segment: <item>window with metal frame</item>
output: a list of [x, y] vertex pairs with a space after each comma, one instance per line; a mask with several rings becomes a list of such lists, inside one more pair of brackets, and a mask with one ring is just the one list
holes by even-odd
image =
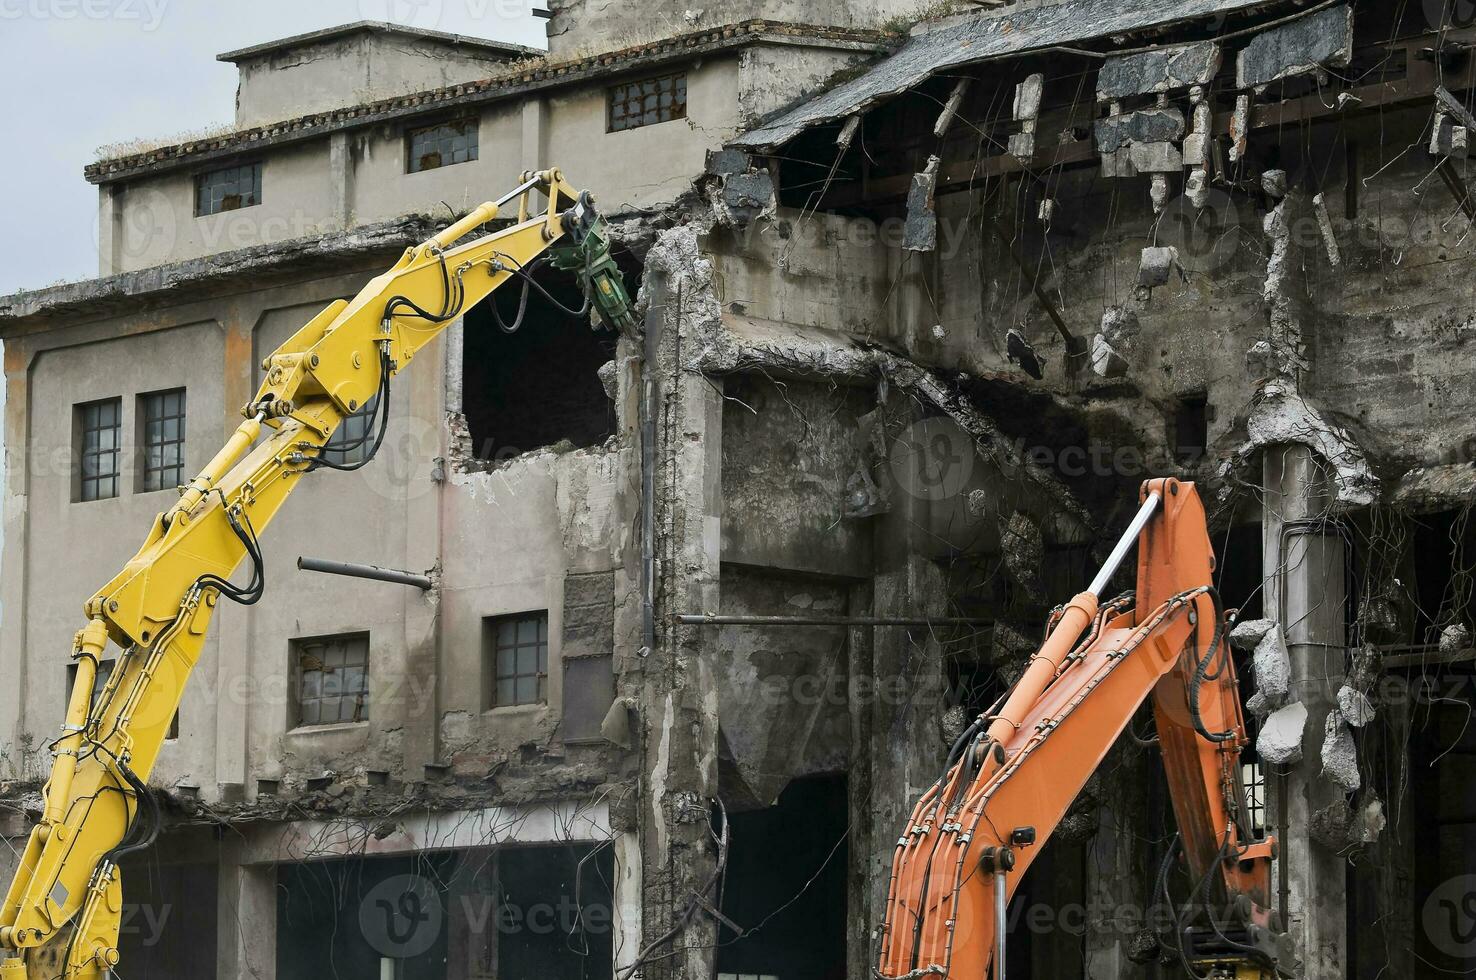
[[363, 722], [369, 719], [370, 695], [368, 684], [370, 644], [369, 633], [358, 633], [334, 636], [293, 640], [292, 649], [297, 679], [297, 728]]
[[343, 420], [325, 445], [321, 456], [328, 461], [340, 465], [350, 465], [364, 462], [372, 445], [374, 434], [372, 428], [379, 395], [375, 394], [357, 411]]
[[1251, 830], [1262, 834], [1266, 828], [1266, 783], [1265, 774], [1260, 762], [1242, 762], [1241, 768], [1243, 784], [1246, 792], [1247, 817]]
[[445, 122], [410, 130], [407, 134], [407, 173], [416, 173], [477, 160], [479, 155], [479, 119], [472, 118]]
[[262, 204], [262, 163], [255, 162], [206, 172], [196, 177], [196, 216], [206, 216]]
[[684, 118], [687, 113], [687, 78], [685, 72], [621, 83], [609, 89], [608, 131], [617, 132]]
[[94, 501], [119, 496], [121, 419], [121, 398], [112, 398], [75, 406], [76, 419], [78, 478], [76, 499], [80, 501]]
[[490, 670], [485, 702], [488, 708], [541, 704], [547, 702], [548, 646], [548, 615], [546, 611], [492, 618], [485, 621], [484, 627]]
[[142, 461], [142, 477], [139, 492], [150, 492], [175, 488], [184, 483], [184, 450], [186, 434], [186, 391], [181, 388], [139, 396], [140, 406]]

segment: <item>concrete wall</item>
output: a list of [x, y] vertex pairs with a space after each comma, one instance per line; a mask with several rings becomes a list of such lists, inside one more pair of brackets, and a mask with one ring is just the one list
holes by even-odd
[[[605, 81], [523, 102], [499, 103], [471, 110], [480, 120], [478, 160], [414, 174], [406, 172], [406, 130], [444, 115], [373, 126], [242, 157], [264, 162], [261, 205], [199, 218], [194, 211], [195, 174], [217, 164], [103, 187], [101, 274], [111, 275], [248, 247], [319, 236], [412, 213], [448, 215], [446, 204], [460, 212], [505, 192], [525, 170], [559, 165], [578, 186], [594, 189], [608, 213], [672, 204], [702, 171], [707, 152], [735, 134], [746, 119], [790, 97], [775, 80], [781, 57], [733, 54], [688, 65], [688, 118], [617, 133], [606, 133], [608, 89]], [[855, 56], [854, 52], [804, 54], [801, 48], [785, 48], [798, 54], [804, 77], [814, 82]]]
[[742, 0], [732, 3], [695, 7], [684, 0], [671, 0], [602, 2], [598, 0], [551, 0], [548, 6], [555, 12], [548, 25], [549, 47], [554, 56], [624, 47], [643, 41], [673, 36], [693, 29], [734, 23], [757, 18], [800, 24], [843, 27], [873, 28], [898, 18], [903, 22], [932, 5], [928, 0], [856, 0], [852, 2], [813, 3], [806, 0]]
[[367, 30], [350, 36], [302, 44], [240, 61], [236, 113], [237, 127], [246, 128], [309, 114], [487, 77], [509, 59], [484, 49]]

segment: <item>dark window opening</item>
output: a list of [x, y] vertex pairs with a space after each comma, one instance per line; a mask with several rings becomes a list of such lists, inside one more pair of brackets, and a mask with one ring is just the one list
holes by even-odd
[[613, 87], [609, 91], [608, 130], [612, 132], [628, 130], [687, 117], [687, 80], [685, 72], [624, 83]]
[[176, 488], [184, 482], [184, 450], [186, 434], [186, 394], [183, 388], [140, 396], [139, 423], [142, 429], [139, 443], [142, 448], [142, 470], [139, 492], [150, 492]]
[[1203, 459], [1208, 446], [1208, 428], [1212, 415], [1206, 396], [1202, 395], [1182, 396], [1174, 421], [1174, 450], [1176, 461], [1186, 465], [1194, 465]]
[[[542, 447], [563, 444], [579, 449], [600, 444], [615, 431], [615, 411], [597, 372], [614, 357], [617, 337], [607, 330], [592, 331], [587, 318], [570, 317], [533, 290], [528, 297], [526, 314], [519, 329], [510, 335], [501, 330], [489, 305], [495, 302], [504, 322], [510, 325], [516, 320], [522, 290], [516, 278], [465, 316], [462, 401], [476, 459], [500, 462]], [[579, 309], [585, 302], [572, 274], [546, 269], [537, 272], [538, 281], [567, 309]]]
[[356, 723], [368, 720], [370, 695], [368, 684], [369, 662], [369, 635], [362, 633], [291, 641], [297, 681], [297, 727]]
[[407, 172], [416, 173], [477, 160], [479, 156], [479, 119], [464, 119], [411, 130], [407, 135]]
[[196, 216], [205, 216], [259, 205], [262, 201], [262, 164], [258, 162], [207, 172], [196, 177]]
[[118, 946], [127, 977], [145, 980], [173, 977], [207, 978], [217, 976], [218, 868], [214, 862], [176, 863], [168, 857], [174, 835], [167, 835], [156, 848], [122, 860], [121, 874], [127, 881]]
[[288, 863], [277, 868], [277, 975], [281, 980], [392, 977], [396, 980], [445, 980], [449, 978], [569, 980], [611, 980], [614, 957], [613, 850], [606, 844], [571, 844], [426, 853], [413, 856]]
[[121, 398], [113, 398], [76, 406], [74, 421], [78, 463], [78, 482], [74, 499], [81, 501], [93, 501], [119, 496], [121, 417]]
[[763, 923], [762, 929], [739, 939], [726, 924], [720, 926], [716, 964], [718, 976], [771, 976], [786, 980], [846, 980], [846, 933], [848, 842], [848, 788], [843, 774], [795, 780], [785, 789], [775, 807], [731, 815], [731, 847], [721, 906], [722, 916], [748, 931]]
[[488, 680], [484, 694], [484, 704], [489, 708], [547, 703], [549, 625], [547, 611], [528, 614], [484, 619], [484, 648], [486, 652], [486, 675]]

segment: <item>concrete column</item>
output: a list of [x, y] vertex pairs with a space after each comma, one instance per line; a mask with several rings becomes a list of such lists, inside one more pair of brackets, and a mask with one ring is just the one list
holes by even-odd
[[[448, 429], [443, 421], [447, 410], [446, 371], [402, 374], [401, 389], [409, 388], [409, 400], [402, 417], [392, 419], [383, 450], [386, 464], [402, 469], [408, 479], [396, 485], [406, 486], [405, 541], [406, 569], [419, 573], [439, 567], [441, 562], [442, 516], [445, 484], [435, 476], [447, 454]], [[420, 779], [426, 765], [439, 762], [439, 734], [441, 655], [440, 604], [436, 593], [407, 588], [403, 590], [406, 674], [401, 694], [405, 702], [402, 715], [406, 729], [404, 766], [407, 780]], [[443, 335], [420, 356], [444, 366], [452, 350], [460, 358], [459, 328], [456, 344], [447, 344]]]
[[354, 194], [354, 163], [351, 146], [352, 135], [346, 131], [331, 134], [329, 143], [331, 184], [333, 189], [330, 204], [332, 215], [323, 215], [323, 224], [334, 226], [340, 230], [347, 231], [353, 226]]
[[[9, 681], [0, 687], [0, 747], [7, 748], [20, 766], [20, 739], [28, 731], [24, 708], [27, 683], [28, 650], [26, 615], [26, 594], [28, 527], [27, 508], [30, 467], [29, 424], [29, 374], [31, 358], [23, 341], [11, 340], [4, 344], [5, 383], [3, 505], [3, 554], [0, 558], [0, 667]], [[42, 730], [30, 733], [39, 736], [51, 730], [52, 720]], [[17, 778], [26, 774], [6, 772], [3, 778]], [[56, 651], [60, 658], [66, 651]]]
[[99, 186], [99, 202], [96, 233], [98, 245], [99, 275], [104, 278], [121, 272], [122, 224], [121, 192], [118, 184], [104, 184]]
[[548, 108], [546, 98], [533, 98], [523, 103], [522, 112], [522, 169], [529, 170], [543, 169], [548, 166], [547, 153]]
[[221, 845], [218, 875], [217, 976], [220, 980], [275, 980], [277, 974], [276, 869], [271, 865], [254, 865], [241, 863], [242, 843], [229, 837]]
[[1333, 498], [1325, 463], [1303, 445], [1281, 445], [1266, 448], [1263, 467], [1265, 608], [1286, 630], [1291, 661], [1291, 698], [1305, 704], [1309, 716], [1303, 740], [1303, 758], [1284, 779], [1268, 778], [1270, 820], [1278, 825], [1284, 874], [1289, 893], [1284, 913], [1307, 980], [1333, 980], [1345, 976], [1346, 924], [1346, 866], [1343, 859], [1315, 842], [1310, 834], [1314, 815], [1342, 798], [1342, 789], [1320, 776], [1324, 725], [1346, 671], [1346, 556], [1344, 540], [1330, 524]]

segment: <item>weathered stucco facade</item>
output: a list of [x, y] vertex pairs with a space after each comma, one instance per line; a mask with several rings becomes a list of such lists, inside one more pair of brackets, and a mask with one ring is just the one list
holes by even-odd
[[[260, 359], [331, 300], [351, 295], [404, 248], [535, 168], [557, 165], [599, 197], [644, 321], [631, 336], [594, 333], [538, 301], [523, 332], [501, 335], [486, 303], [459, 320], [396, 385], [384, 450], [364, 471], [315, 474], [265, 535], [267, 600], [223, 610], [153, 781], [170, 805], [165, 847], [124, 874], [145, 914], [123, 952], [162, 976], [297, 977], [337, 969], [413, 977], [870, 977], [895, 838], [960, 730], [1017, 677], [1053, 605], [1081, 589], [1152, 475], [1194, 479], [1211, 505], [1221, 594], [1242, 620], [1271, 619], [1284, 648], [1241, 651], [1255, 728], [1257, 820], [1281, 840], [1276, 905], [1308, 979], [1471, 970], [1460, 912], [1476, 825], [1470, 806], [1471, 591], [1473, 252], [1466, 155], [1476, 32], [1436, 10], [1244, 0], [976, 4], [896, 34], [897, 18], [950, 5], [756, 3], [705, 11], [628, 4], [554, 3], [546, 61], [459, 39], [359, 27], [242, 52], [241, 132], [99, 162], [101, 278], [0, 300], [9, 402], [0, 654], [18, 683], [0, 693], [8, 797], [24, 815], [62, 708], [68, 642], [93, 583], [123, 562], [171, 491], [139, 492], [142, 395], [187, 390], [186, 471], [210, 457], [257, 386]], [[1036, 977], [1179, 976], [1161, 884], [1180, 901], [1192, 886], [1164, 861], [1175, 832], [1145, 714], [1104, 763], [1025, 881], [1011, 938], [1011, 972]], [[302, 640], [368, 634], [368, 720], [299, 725]], [[77, 405], [118, 397], [124, 463], [117, 497], [77, 501]], [[526, 705], [496, 703], [497, 622], [546, 614], [546, 687]], [[622, 85], [682, 76], [683, 117], [620, 130], [612, 108]], [[476, 159], [411, 172], [413, 134], [450, 119], [475, 130]], [[260, 162], [260, 203], [197, 217], [201, 175]], [[298, 572], [299, 555], [428, 573], [429, 591]], [[362, 911], [414, 890], [444, 918], [391, 936]], [[329, 85], [311, 104], [284, 95], [306, 49]], [[530, 914], [545, 907], [577, 913], [541, 930]]]

